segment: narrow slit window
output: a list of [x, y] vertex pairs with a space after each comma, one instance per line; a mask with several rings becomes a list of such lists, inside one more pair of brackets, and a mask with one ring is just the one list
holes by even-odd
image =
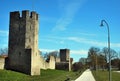
[[29, 42], [31, 42], [31, 39], [29, 37]]
[[32, 25], [30, 25], [30, 30], [32, 30]]
[[21, 28], [20, 29], [20, 24], [19, 27], [19, 32]]
[[19, 52], [19, 56], [21, 56], [21, 52]]

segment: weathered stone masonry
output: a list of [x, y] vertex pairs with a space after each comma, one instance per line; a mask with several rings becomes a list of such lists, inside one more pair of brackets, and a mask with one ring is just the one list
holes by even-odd
[[49, 62], [46, 62], [44, 58], [41, 56], [40, 55], [38, 48], [38, 15], [36, 12], [32, 11], [31, 13], [28, 10], [22, 11], [21, 15], [19, 11], [11, 12], [10, 11], [10, 16], [9, 33], [9, 44], [8, 57], [4, 59], [0, 59], [1, 63], [0, 67], [1, 67], [0, 69], [4, 69], [4, 68], [21, 72], [31, 75], [40, 75], [40, 69], [59, 69], [72, 71], [71, 70], [72, 61], [70, 59], [70, 50], [68, 49], [60, 49], [60, 58], [56, 58], [56, 62], [55, 59], [53, 56], [50, 56], [50, 58]]
[[20, 13], [19, 11], [11, 12], [10, 11], [10, 16], [9, 33], [9, 43], [8, 60], [7, 69], [8, 69], [19, 71], [27, 74], [34, 75], [39, 75], [40, 73], [40, 59], [38, 51], [38, 15], [37, 13], [33, 11], [30, 14], [28, 10], [25, 11], [22, 11], [22, 15], [20, 17]]
[[56, 62], [56, 66], [55, 64], [57, 70], [58, 69], [71, 71], [72, 61], [71, 63], [70, 56], [70, 50], [68, 49], [60, 49], [60, 62]]

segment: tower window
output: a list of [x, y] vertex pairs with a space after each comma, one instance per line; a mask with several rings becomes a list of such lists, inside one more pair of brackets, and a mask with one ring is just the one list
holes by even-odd
[[20, 24], [18, 30], [19, 28], [19, 32], [21, 28], [20, 29]]
[[33, 30], [31, 28], [32, 26], [30, 24], [30, 30]]
[[31, 39], [29, 37], [29, 42], [31, 42]]
[[19, 52], [19, 56], [21, 56], [21, 52]]

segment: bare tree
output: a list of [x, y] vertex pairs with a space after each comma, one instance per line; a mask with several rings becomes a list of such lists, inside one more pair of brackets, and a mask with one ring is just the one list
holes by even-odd
[[74, 70], [72, 71], [81, 71], [79, 70], [83, 69], [83, 64], [80, 62], [75, 62], [73, 65], [72, 69]]
[[120, 50], [118, 53], [118, 57], [120, 60]]
[[107, 62], [105, 60], [105, 56], [100, 53], [97, 57], [97, 63], [98, 67], [103, 69], [104, 70], [107, 64]]
[[50, 52], [48, 54], [48, 52], [40, 54], [47, 60], [45, 61], [49, 62], [50, 58], [50, 56], [54, 56], [55, 58], [58, 57], [59, 57], [59, 52], [57, 51], [54, 51]]
[[8, 48], [1, 48], [0, 51], [0, 55], [7, 55], [8, 53]]
[[53, 51], [49, 53], [49, 57], [50, 55], [56, 57], [54, 58], [59, 57], [59, 52], [57, 51]]
[[[105, 57], [105, 61], [108, 62], [109, 62], [109, 57], [108, 48], [106, 47], [105, 46], [102, 50], [102, 52]], [[112, 49], [110, 49], [111, 60], [112, 59], [117, 58], [118, 55], [116, 51]]]
[[97, 59], [97, 55], [99, 54], [100, 50], [99, 48], [95, 47], [91, 47], [88, 52], [89, 65], [94, 69], [96, 69], [97, 65], [96, 67]]
[[109, 52], [108, 54], [108, 48], [106, 47], [105, 46], [102, 50], [102, 52], [105, 57], [105, 61], [108, 62], [109, 60], [109, 54], [108, 56]]

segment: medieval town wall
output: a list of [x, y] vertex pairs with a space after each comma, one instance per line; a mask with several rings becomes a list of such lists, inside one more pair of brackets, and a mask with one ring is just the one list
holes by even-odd
[[27, 10], [24, 11], [23, 10], [21, 15], [19, 11], [11, 12], [10, 13], [10, 17], [9, 38], [9, 43], [8, 58], [8, 62], [7, 67], [8, 65], [7, 69], [9, 69], [22, 72], [27, 74], [34, 75], [40, 75], [40, 67], [39, 62], [38, 45], [38, 14], [36, 12], [32, 11], [31, 13]]
[[5, 63], [5, 58], [0, 58], [0, 69], [4, 69]]
[[[40, 66], [40, 69], [55, 69], [55, 60], [54, 56], [50, 56], [50, 58], [49, 62], [46, 62], [45, 58], [44, 58], [40, 55], [38, 56], [39, 60], [37, 60], [38, 62], [37, 63], [39, 64], [36, 64]], [[8, 58], [1, 58], [0, 59], [0, 69], [6, 69], [5, 66], [6, 68], [5, 61], [5, 59], [6, 59]], [[8, 62], [7, 60], [6, 61]], [[19, 69], [20, 69], [20, 68], [19, 67]], [[23, 70], [23, 69], [22, 68], [22, 70]]]
[[60, 49], [60, 61], [57, 57], [56, 61], [57, 59], [55, 66], [56, 69], [62, 70], [66, 70], [71, 71], [72, 66], [72, 62], [70, 56], [70, 50], [68, 49]]
[[[59, 69], [63, 68], [63, 70], [67, 70], [66, 69], [70, 71], [71, 69], [71, 63], [69, 53], [69, 49], [61, 49], [60, 52], [60, 58], [56, 58], [55, 60], [54, 56], [50, 56], [49, 62], [45, 62], [47, 61], [41, 56], [40, 55], [38, 49], [38, 27], [39, 23], [38, 19], [38, 14], [35, 12], [34, 11], [30, 12], [27, 10], [23, 11], [22, 10], [22, 13], [18, 12], [20, 11], [10, 12], [10, 16], [9, 33], [9, 43], [8, 56], [6, 60], [2, 59], [0, 59], [1, 63], [1, 67], [0, 65], [1, 68], [7, 67], [5, 68], [8, 69], [13, 70], [25, 73], [31, 75], [40, 75], [40, 69], [53, 69], [57, 68]], [[4, 64], [5, 62], [5, 66]]]
[[55, 60], [54, 56], [50, 56], [50, 58], [49, 62], [45, 62], [47, 61], [41, 56], [40, 57], [40, 68], [43, 69], [55, 69]]

